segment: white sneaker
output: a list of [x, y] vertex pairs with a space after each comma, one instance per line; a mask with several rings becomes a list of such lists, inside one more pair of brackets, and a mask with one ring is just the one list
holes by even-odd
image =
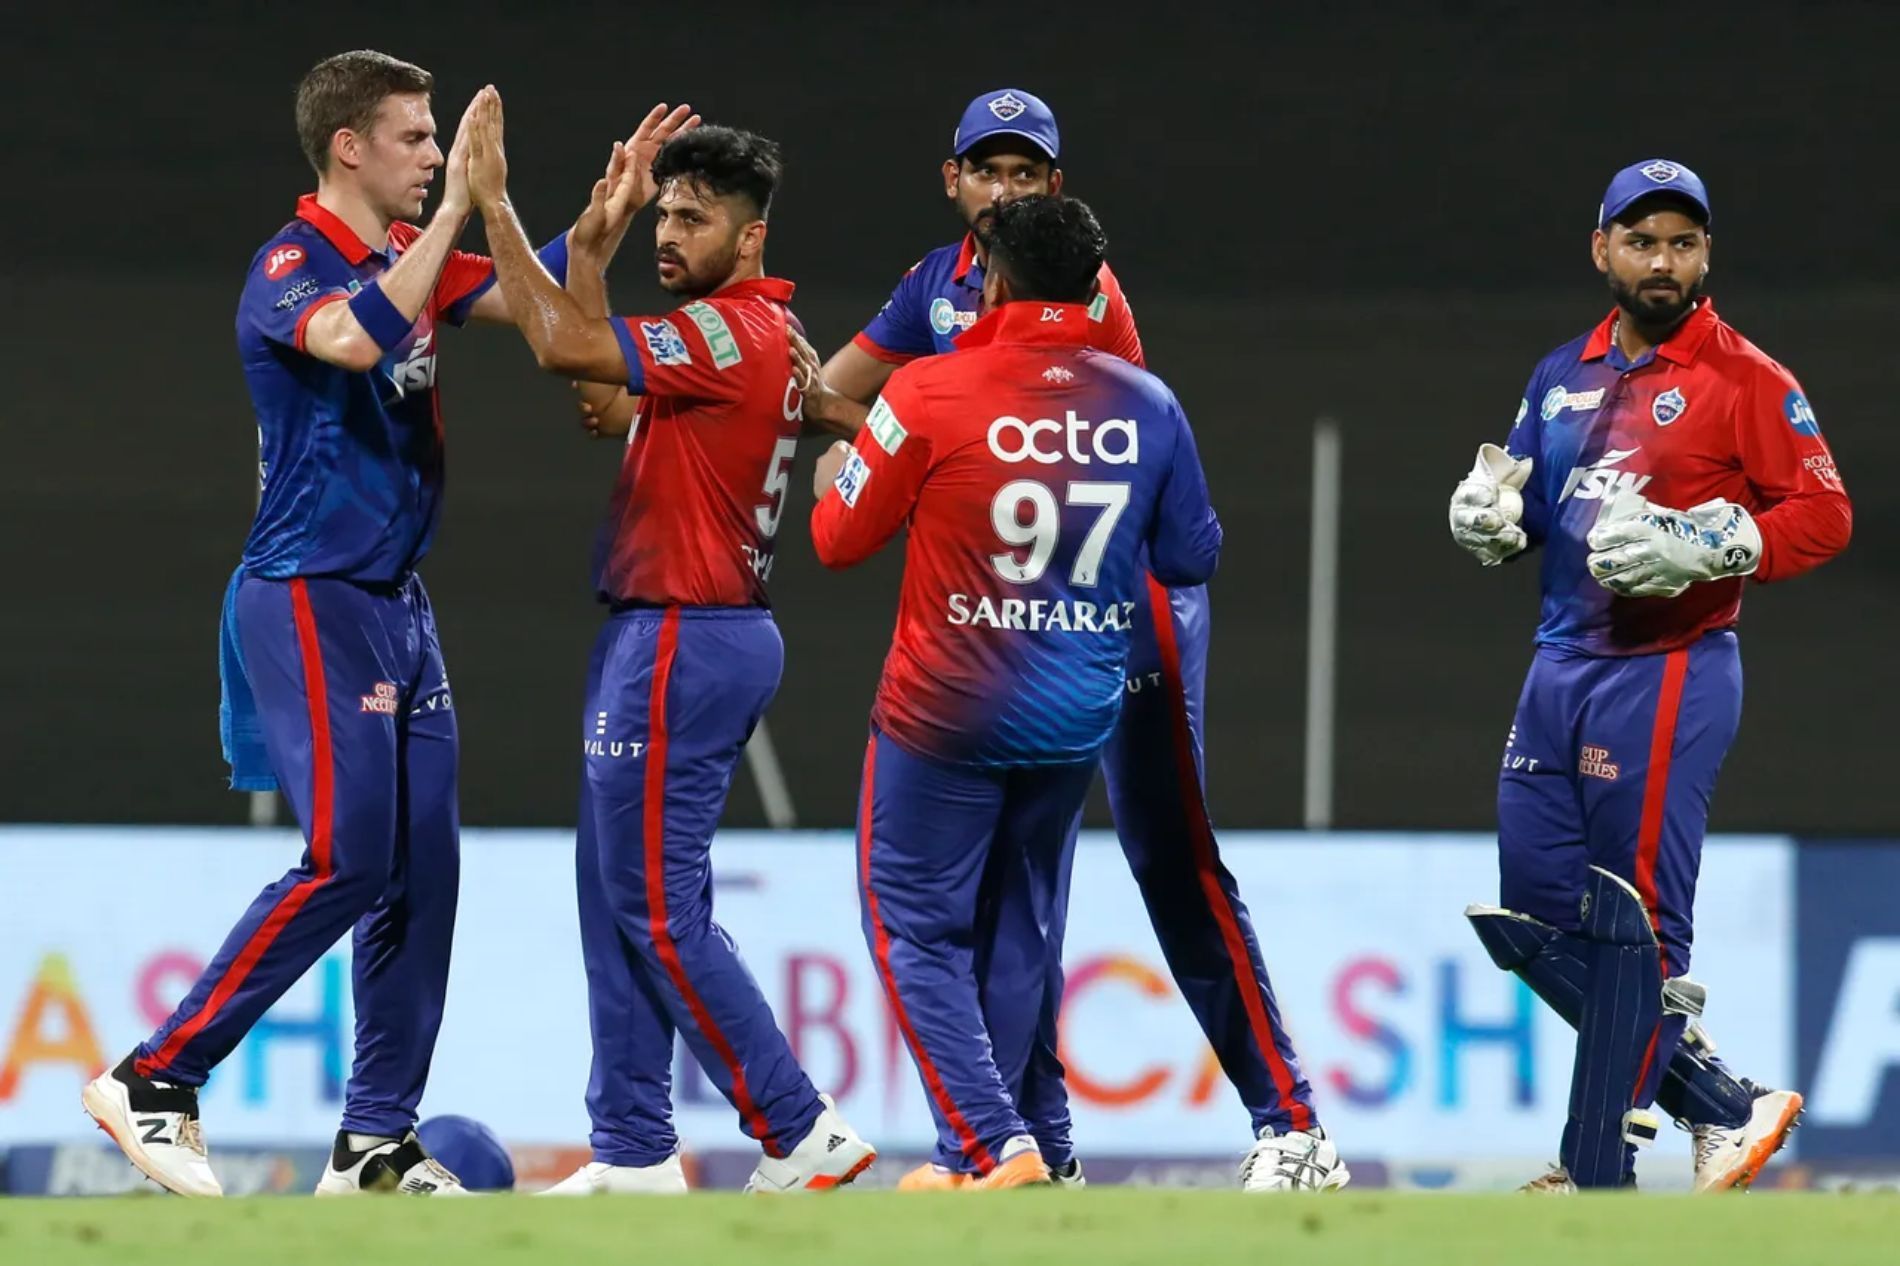
[[426, 1152], [413, 1129], [401, 1139], [368, 1136], [339, 1131], [329, 1162], [314, 1192], [318, 1196], [344, 1196], [377, 1193], [446, 1197], [470, 1196], [457, 1177]]
[[820, 1096], [824, 1106], [808, 1136], [784, 1158], [763, 1157], [745, 1187], [747, 1193], [829, 1189], [851, 1183], [877, 1159], [877, 1151], [842, 1118], [829, 1096]]
[[167, 1190], [187, 1197], [222, 1197], [222, 1188], [209, 1163], [200, 1127], [196, 1090], [162, 1084], [140, 1076], [134, 1069], [134, 1056], [127, 1056], [119, 1066], [88, 1083], [81, 1092], [84, 1109], [141, 1172]]
[[1242, 1189], [1251, 1192], [1296, 1191], [1319, 1191], [1343, 1188], [1350, 1180], [1349, 1170], [1339, 1157], [1335, 1146], [1319, 1126], [1309, 1130], [1278, 1134], [1270, 1127], [1263, 1127], [1255, 1144], [1240, 1165], [1239, 1176]]
[[647, 1166], [625, 1166], [596, 1162], [586, 1164], [558, 1183], [536, 1194], [543, 1196], [642, 1195], [682, 1195], [689, 1192], [679, 1153], [674, 1152], [661, 1162]]
[[1693, 1128], [1694, 1168], [1693, 1190], [1698, 1193], [1743, 1188], [1753, 1182], [1769, 1159], [1785, 1144], [1802, 1115], [1803, 1097], [1798, 1093], [1787, 1091], [1762, 1091], [1754, 1098], [1749, 1120], [1739, 1127], [1731, 1129], [1707, 1125]]
[[1578, 1189], [1565, 1168], [1557, 1163], [1549, 1166], [1544, 1174], [1518, 1188], [1519, 1192], [1526, 1194], [1541, 1195], [1576, 1195]]

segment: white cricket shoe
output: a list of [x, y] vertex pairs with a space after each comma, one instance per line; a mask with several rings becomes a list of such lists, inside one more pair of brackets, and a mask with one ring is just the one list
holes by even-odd
[[1262, 1128], [1255, 1144], [1239, 1166], [1239, 1178], [1242, 1189], [1249, 1192], [1320, 1191], [1342, 1188], [1350, 1181], [1350, 1173], [1322, 1128], [1279, 1134], [1270, 1126]]
[[877, 1151], [852, 1128], [837, 1111], [830, 1096], [821, 1096], [823, 1108], [808, 1136], [784, 1158], [763, 1157], [745, 1187], [747, 1193], [827, 1190], [851, 1183], [877, 1159]]
[[1050, 1181], [1053, 1187], [1079, 1189], [1085, 1187], [1087, 1183], [1080, 1160], [1072, 1156], [1065, 1166], [1050, 1166]]
[[195, 1089], [152, 1081], [135, 1072], [133, 1056], [127, 1056], [119, 1066], [88, 1083], [82, 1090], [82, 1107], [140, 1171], [167, 1190], [187, 1197], [222, 1197], [222, 1188], [209, 1163], [202, 1136]]
[[1796, 1092], [1762, 1090], [1754, 1098], [1749, 1120], [1739, 1127], [1730, 1129], [1709, 1125], [1693, 1127], [1694, 1169], [1693, 1190], [1698, 1193], [1749, 1187], [1772, 1156], [1785, 1144], [1800, 1119], [1804, 1098]]
[[638, 1195], [684, 1195], [689, 1189], [678, 1151], [650, 1166], [627, 1166], [596, 1162], [586, 1164], [558, 1183], [537, 1194], [547, 1196]]
[[413, 1129], [400, 1139], [367, 1136], [340, 1130], [324, 1172], [314, 1192], [318, 1196], [345, 1196], [378, 1193], [444, 1197], [471, 1195], [453, 1173], [427, 1153]]

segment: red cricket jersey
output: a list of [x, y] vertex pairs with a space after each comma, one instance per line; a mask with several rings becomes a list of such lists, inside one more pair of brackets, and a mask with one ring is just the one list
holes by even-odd
[[641, 398], [597, 552], [596, 589], [607, 602], [650, 605], [769, 606], [766, 587], [801, 423], [802, 398], [793, 378], [787, 333], [793, 284], [764, 276], [734, 284], [661, 317], [613, 319], [629, 367], [628, 390]]

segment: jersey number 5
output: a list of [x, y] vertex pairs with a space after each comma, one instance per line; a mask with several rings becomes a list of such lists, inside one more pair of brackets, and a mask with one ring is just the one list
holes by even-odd
[[797, 436], [779, 438], [775, 446], [763, 490], [770, 500], [755, 507], [755, 520], [762, 535], [767, 541], [775, 538], [783, 512], [791, 468], [796, 452]]
[[[1014, 550], [991, 555], [991, 564], [1001, 579], [1019, 585], [1033, 584], [1045, 573], [1060, 541], [1061, 510], [1050, 487], [1036, 480], [1016, 480], [1001, 487], [991, 506], [991, 523], [999, 539], [1009, 546], [1029, 548], [1028, 558], [1020, 560]], [[1077, 552], [1070, 573], [1071, 586], [1092, 587], [1098, 582], [1101, 562], [1116, 525], [1130, 500], [1130, 485], [1125, 482], [1075, 481], [1066, 486], [1067, 505], [1100, 507], [1100, 511]], [[1028, 522], [1023, 519], [1023, 507], [1030, 507]]]

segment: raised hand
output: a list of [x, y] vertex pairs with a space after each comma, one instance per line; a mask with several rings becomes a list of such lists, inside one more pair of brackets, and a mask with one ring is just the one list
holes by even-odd
[[657, 182], [653, 180], [650, 169], [661, 148], [674, 136], [698, 126], [702, 120], [688, 105], [682, 104], [669, 110], [663, 101], [652, 108], [625, 143], [635, 185], [633, 191], [636, 197], [635, 210], [652, 201], [658, 194]]
[[501, 97], [492, 84], [479, 91], [470, 108], [474, 118], [470, 121], [471, 137], [467, 166], [469, 191], [476, 205], [485, 212], [507, 200], [507, 164], [503, 143], [504, 125]]
[[468, 161], [473, 129], [472, 125], [482, 93], [478, 92], [470, 101], [458, 124], [451, 148], [445, 160], [442, 198], [438, 208], [438, 214], [467, 215], [472, 205], [468, 182]]

